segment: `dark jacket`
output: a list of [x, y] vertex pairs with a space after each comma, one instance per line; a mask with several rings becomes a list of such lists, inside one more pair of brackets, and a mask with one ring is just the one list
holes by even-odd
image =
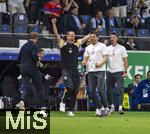
[[114, 25], [114, 27], [111, 27], [109, 21], [110, 21], [108, 16], [106, 16], [105, 19], [106, 29], [114, 28], [118, 28], [119, 27], [117, 19], [114, 17], [113, 21]]
[[[76, 35], [77, 34], [81, 34], [81, 29], [78, 28], [80, 27], [78, 27], [74, 18], [72, 14], [70, 14], [69, 16], [68, 14], [67, 21], [67, 30], [70, 31], [74, 31]], [[79, 17], [80, 24], [84, 23], [83, 22], [81, 18]]]
[[30, 41], [28, 41], [21, 49], [18, 56], [18, 61], [20, 65], [21, 69], [21, 74], [26, 74], [26, 73], [28, 74], [33, 73], [39, 70], [37, 66], [37, 61], [39, 61], [38, 55], [39, 47], [37, 45]]
[[125, 42], [123, 45], [126, 49], [127, 50], [139, 50], [139, 48], [136, 44], [132, 47], [127, 43], [129, 42]]
[[112, 7], [122, 6], [127, 5], [127, 0], [112, 0]]

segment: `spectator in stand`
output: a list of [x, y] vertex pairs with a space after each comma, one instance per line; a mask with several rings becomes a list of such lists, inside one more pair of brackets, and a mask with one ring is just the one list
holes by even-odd
[[145, 0], [128, 0], [128, 8], [127, 6], [128, 12], [127, 10], [128, 13], [133, 15], [136, 14], [138, 14], [141, 18], [142, 16], [143, 9], [144, 10], [148, 8], [148, 7], [146, 3], [145, 4]]
[[129, 28], [133, 28], [137, 29], [141, 28], [141, 20], [140, 15], [136, 14], [132, 15], [130, 13], [126, 19], [126, 27]]
[[143, 80], [139, 83], [137, 88], [136, 89], [136, 97], [137, 95], [136, 100], [136, 101], [138, 105], [138, 110], [140, 110], [142, 108], [143, 104], [148, 103], [150, 103], [150, 69], [147, 73], [147, 79]]
[[24, 2], [26, 2], [26, 0], [8, 0], [8, 11], [13, 15], [15, 13], [26, 13], [24, 6]]
[[84, 34], [84, 31], [86, 27], [86, 24], [82, 22], [84, 21], [81, 20], [81, 18], [79, 18], [78, 13], [78, 8], [74, 7], [71, 9], [71, 14], [68, 16], [67, 21], [67, 30], [71, 31], [75, 31], [74, 32], [79, 35], [81, 34]]
[[142, 12], [142, 17], [145, 18], [150, 17], [150, 0], [145, 0], [145, 5], [146, 3], [147, 8], [143, 9]]
[[105, 17], [106, 29], [114, 28], [118, 28], [119, 26], [118, 27], [118, 22], [115, 16], [114, 15], [114, 11], [111, 9], [108, 10], [108, 15]]
[[134, 15], [132, 14], [136, 14], [135, 13], [140, 15], [140, 17], [146, 18], [150, 16], [150, 11], [149, 13], [150, 5], [150, 1], [148, 0], [128, 0], [128, 13]]
[[138, 85], [141, 81], [142, 79], [142, 75], [138, 74], [135, 75], [135, 79], [134, 83], [129, 84], [127, 88], [127, 91], [129, 95], [130, 105], [130, 109], [133, 111], [137, 110], [137, 104], [136, 106], [137, 103], [135, 97], [136, 99], [136, 96], [135, 92], [136, 94], [136, 89]]
[[64, 14], [68, 14], [69, 10], [70, 12], [71, 7], [74, 7], [79, 8], [78, 4], [73, 0], [68, 1], [70, 0], [62, 0], [62, 13]]
[[116, 17], [126, 17], [127, 15], [127, 0], [112, 0], [112, 8], [114, 11], [115, 18]]
[[73, 0], [68, 1], [70, 0], [62, 0], [62, 13], [60, 17], [60, 21], [61, 23], [60, 27], [60, 31], [65, 34], [67, 31], [67, 16], [70, 12], [70, 9], [73, 7], [79, 8], [77, 3]]
[[90, 15], [94, 16], [96, 12], [96, 5], [94, 0], [82, 0], [79, 5], [79, 14], [82, 15]]
[[140, 15], [140, 11], [138, 7], [139, 0], [128, 0], [127, 3], [127, 14], [130, 14], [139, 13]]
[[126, 49], [127, 50], [139, 50], [138, 46], [136, 44], [132, 34], [129, 34], [127, 35], [128, 37], [125, 42], [124, 45], [124, 46]]
[[102, 11], [103, 15], [106, 16], [109, 8], [110, 10], [111, 8], [111, 4], [110, 0], [98, 0], [96, 1], [97, 9]]
[[[42, 17], [44, 13], [43, 10], [43, 5], [50, 0], [38, 0], [39, 14], [39, 22], [40, 20], [43, 24], [43, 17]], [[46, 30], [46, 27], [45, 28]], [[47, 30], [47, 32], [48, 32], [48, 31]]]
[[7, 12], [6, 7], [6, 0], [0, 0], [0, 12], [2, 13], [6, 13]]
[[35, 24], [39, 18], [39, 14], [40, 10], [39, 5], [39, 1], [35, 0], [27, 0], [25, 4], [25, 9], [26, 7], [27, 14], [29, 21], [30, 24]]
[[132, 28], [139, 29], [144, 27], [145, 29], [145, 20], [141, 18], [142, 16], [142, 11], [146, 9], [144, 8], [147, 8], [147, 6], [144, 2], [143, 5], [141, 2], [144, 0], [129, 0], [128, 3], [128, 14], [126, 20], [126, 28]]
[[99, 26], [105, 28], [105, 21], [103, 17], [102, 11], [98, 10], [95, 17], [91, 19], [92, 29], [98, 28]]
[[[50, 1], [45, 3], [44, 5], [44, 9], [43, 22], [46, 27], [46, 30], [50, 31], [52, 33], [53, 30], [52, 29], [51, 19], [54, 18], [59, 18], [61, 13], [62, 7], [60, 1], [61, 0], [52, 0]], [[59, 24], [59, 19], [58, 22]]]
[[45, 3], [44, 6], [44, 14], [49, 16], [51, 18], [56, 18], [60, 16], [62, 8], [60, 2], [60, 0], [52, 0], [50, 1]]

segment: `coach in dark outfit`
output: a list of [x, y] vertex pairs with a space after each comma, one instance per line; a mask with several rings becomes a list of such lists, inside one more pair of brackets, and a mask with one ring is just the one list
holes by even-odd
[[[33, 84], [36, 91], [36, 96], [39, 100], [39, 104], [38, 105], [40, 108], [44, 106], [44, 91], [43, 87], [42, 78], [41, 74], [37, 65], [39, 62], [38, 54], [39, 48], [36, 44], [36, 43], [38, 39], [38, 34], [33, 32], [33, 33], [30, 34], [30, 38], [28, 42], [25, 44], [24, 45], [21, 49], [18, 57], [18, 61], [21, 65], [20, 66], [22, 78], [23, 86], [23, 93], [22, 98], [24, 101], [26, 106], [29, 106], [31, 102], [31, 100], [30, 93], [32, 89], [30, 80], [31, 81], [32, 79], [32, 84]], [[42, 64], [43, 63], [39, 64], [42, 65]]]

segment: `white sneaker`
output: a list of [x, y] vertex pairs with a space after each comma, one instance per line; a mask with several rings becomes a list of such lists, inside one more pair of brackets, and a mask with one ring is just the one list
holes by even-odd
[[118, 110], [119, 114], [122, 114], [120, 115], [124, 114], [124, 112], [122, 108], [119, 108]]
[[100, 111], [97, 107], [95, 115], [98, 116], [100, 115]]
[[74, 117], [75, 115], [72, 111], [68, 111], [67, 115], [71, 117]]
[[97, 108], [96, 111], [96, 116], [102, 116], [102, 110]]
[[110, 109], [109, 108], [105, 108], [103, 115], [105, 116], [110, 115]]
[[65, 103], [61, 102], [60, 104], [60, 108], [59, 109], [61, 112], [65, 112]]
[[40, 114], [44, 116], [42, 117], [47, 117], [47, 115], [45, 111], [43, 109], [42, 111], [41, 109]]
[[110, 110], [110, 112], [111, 114], [115, 112], [115, 107], [111, 107]]

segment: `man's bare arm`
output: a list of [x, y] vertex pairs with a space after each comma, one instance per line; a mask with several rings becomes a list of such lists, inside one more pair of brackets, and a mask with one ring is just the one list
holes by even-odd
[[123, 58], [124, 66], [124, 72], [122, 76], [125, 77], [127, 77], [127, 73], [128, 65], [128, 58], [126, 57]]
[[57, 20], [58, 19], [54, 18], [50, 21], [52, 21], [52, 25], [54, 34], [56, 37], [57, 42], [59, 43], [61, 40], [61, 38], [58, 32], [56, 24]]
[[84, 57], [83, 62], [82, 60], [82, 65], [85, 66], [87, 64], [89, 57]]
[[124, 71], [127, 72], [128, 66], [128, 58], [126, 56], [124, 59], [123, 57], [124, 67]]

